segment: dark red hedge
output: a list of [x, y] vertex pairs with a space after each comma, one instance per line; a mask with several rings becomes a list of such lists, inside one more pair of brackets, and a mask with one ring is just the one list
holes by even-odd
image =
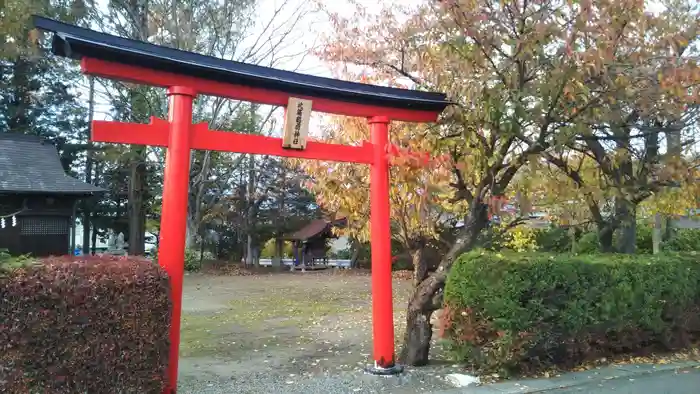
[[168, 276], [159, 266], [148, 260], [122, 257], [61, 257], [42, 260], [35, 264], [19, 268], [0, 270], [0, 393], [161, 393], [165, 384], [169, 345], [168, 334], [171, 307]]

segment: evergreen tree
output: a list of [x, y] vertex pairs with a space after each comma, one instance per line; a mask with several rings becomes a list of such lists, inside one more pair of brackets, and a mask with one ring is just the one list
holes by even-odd
[[85, 5], [79, 1], [13, 0], [6, 0], [0, 11], [0, 82], [0, 132], [10, 132], [37, 135], [45, 138], [56, 145], [61, 152], [64, 168], [68, 171], [81, 150], [79, 134], [83, 133], [86, 126], [86, 110], [76, 91], [72, 88], [81, 78], [76, 67], [65, 60], [46, 54], [47, 42], [32, 26], [31, 15], [38, 14], [72, 23], [79, 23], [85, 15]]

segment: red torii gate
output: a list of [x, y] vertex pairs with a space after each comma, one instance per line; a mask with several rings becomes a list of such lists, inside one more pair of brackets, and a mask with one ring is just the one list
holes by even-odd
[[[209, 57], [118, 37], [35, 16], [34, 23], [37, 28], [54, 33], [52, 51], [55, 55], [79, 59], [84, 74], [156, 86], [166, 87], [169, 100], [168, 121], [152, 118], [150, 124], [142, 124], [96, 121], [92, 125], [92, 140], [98, 142], [121, 143], [167, 147], [164, 182], [159, 261], [170, 276], [173, 307], [171, 327], [167, 394], [176, 393], [186, 224], [191, 149], [211, 150], [369, 164], [371, 168], [371, 225], [373, 352], [374, 366], [367, 370], [376, 374], [394, 374], [403, 371], [395, 362], [390, 239], [389, 164], [390, 147], [388, 136], [388, 126], [391, 120], [414, 122], [434, 122], [448, 104], [445, 95], [368, 85], [306, 75]], [[309, 141], [304, 150], [283, 149], [282, 139], [255, 135], [209, 130], [207, 123], [192, 124], [193, 101], [198, 94], [214, 95], [233, 99], [286, 107], [290, 98], [313, 100], [313, 109], [320, 112], [368, 118], [372, 140], [358, 147]]]

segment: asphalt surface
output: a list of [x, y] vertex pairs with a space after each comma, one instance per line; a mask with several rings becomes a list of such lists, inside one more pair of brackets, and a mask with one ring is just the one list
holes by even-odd
[[568, 373], [558, 377], [549, 379], [531, 379], [510, 381], [475, 387], [458, 388], [435, 392], [441, 394], [518, 394], [533, 393], [556, 394], [694, 394], [700, 393], [700, 364], [695, 362], [685, 362], [676, 364], [654, 365], [646, 364], [609, 366], [583, 372]]
[[381, 377], [365, 374], [360, 370], [322, 373], [317, 375], [301, 377], [284, 377], [274, 373], [260, 371], [244, 379], [212, 379], [208, 380], [192, 379], [181, 379], [178, 393], [205, 394], [271, 393], [280, 394], [337, 394], [356, 393], [363, 394], [378, 393], [403, 394], [422, 393], [445, 394], [524, 394], [529, 393], [564, 394], [700, 394], [700, 364], [691, 362], [677, 364], [610, 366], [583, 372], [575, 372], [549, 379], [538, 379], [516, 380], [474, 387], [448, 388], [442, 374], [420, 369], [410, 370], [398, 377]]
[[546, 393], [559, 394], [587, 393], [594, 394], [695, 394], [700, 393], [700, 370], [693, 368], [676, 372], [672, 371], [660, 372], [634, 378], [622, 378], [616, 379], [603, 383], [582, 385], [582, 386], [546, 391]]

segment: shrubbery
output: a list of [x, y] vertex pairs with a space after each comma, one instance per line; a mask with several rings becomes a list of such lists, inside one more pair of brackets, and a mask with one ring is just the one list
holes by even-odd
[[694, 229], [679, 229], [674, 231], [674, 233], [671, 238], [663, 242], [660, 248], [665, 251], [696, 251], [700, 252], [700, 230]]
[[526, 372], [552, 366], [571, 367], [589, 359], [642, 350], [664, 350], [682, 347], [700, 338], [700, 265], [698, 256], [671, 254], [654, 256], [604, 255], [553, 255], [542, 253], [495, 253], [474, 251], [461, 257], [450, 272], [445, 291], [445, 312], [443, 316], [443, 334], [461, 360], [472, 363], [482, 371], [505, 373]]
[[553, 228], [542, 230], [535, 230], [535, 240], [538, 250], [556, 253], [568, 253], [572, 252], [572, 239], [568, 228], [558, 227], [553, 227]]
[[[276, 241], [274, 238], [268, 240], [263, 246], [260, 252], [260, 257], [273, 259], [276, 255]], [[289, 258], [293, 257], [294, 249], [292, 242], [283, 242], [282, 255], [281, 257], [285, 258]]]
[[7, 393], [161, 393], [165, 384], [169, 345], [168, 333], [171, 313], [168, 278], [163, 270], [151, 261], [121, 257], [89, 257], [74, 261], [67, 257], [46, 259], [30, 264], [8, 264], [8, 258], [0, 269], [0, 392]]
[[[636, 253], [641, 254], [653, 254], [653, 228], [651, 225], [643, 223], [637, 223], [635, 238]], [[620, 231], [616, 231], [615, 233], [613, 242], [617, 243], [620, 236]]]
[[[575, 253], [580, 254], [591, 254], [600, 252], [599, 241], [599, 237], [597, 232], [590, 231], [592, 232], [585, 232], [576, 240], [575, 245], [571, 250]], [[545, 252], [550, 252], [547, 250], [541, 250]]]
[[[184, 262], [184, 270], [190, 272], [195, 272], [201, 270], [200, 257], [200, 253], [193, 249], [185, 249]], [[158, 249], [155, 249], [152, 256], [153, 261], [157, 263], [158, 261]]]
[[[572, 238], [569, 233], [569, 229], [564, 227], [553, 227], [546, 229], [531, 228], [524, 225], [520, 225], [507, 230], [497, 226], [489, 228], [480, 235], [478, 243], [482, 248], [493, 251], [508, 250], [521, 252], [530, 251], [543, 251], [559, 253], [570, 253], [572, 250]], [[580, 231], [576, 231], [577, 239], [581, 236]], [[597, 249], [597, 237], [595, 246]]]
[[199, 271], [201, 268], [200, 254], [198, 251], [191, 249], [186, 249], [184, 259], [184, 267], [185, 271], [193, 272], [194, 271]]
[[[543, 252], [562, 253], [592, 254], [600, 252], [598, 237], [598, 233], [594, 231], [581, 232], [577, 230], [575, 236], [576, 240], [574, 246], [571, 234], [567, 228], [555, 227], [548, 229], [534, 229], [520, 226], [501, 235], [495, 236], [488, 242], [482, 242], [482, 246], [490, 250], [539, 251]], [[672, 230], [669, 238], [663, 241], [660, 246], [662, 251], [681, 252], [700, 251], [700, 230], [682, 229]], [[653, 254], [652, 227], [647, 224], [639, 223], [636, 232], [636, 248], [638, 254]], [[613, 240], [613, 245], [617, 244], [620, 231], [616, 231]]]
[[334, 259], [348, 260], [352, 258], [353, 253], [353, 249], [349, 246], [345, 248], [340, 250], [334, 251], [329, 252], [329, 258]]

